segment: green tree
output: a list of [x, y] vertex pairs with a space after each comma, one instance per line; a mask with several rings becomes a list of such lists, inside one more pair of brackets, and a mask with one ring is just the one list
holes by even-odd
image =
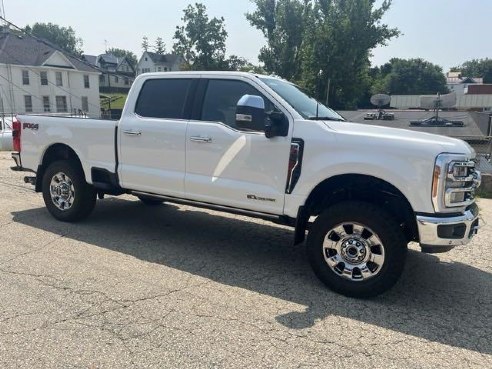
[[135, 68], [138, 62], [137, 57], [134, 53], [128, 50], [117, 48], [109, 48], [106, 53], [112, 54], [117, 57], [123, 58], [126, 57], [132, 66], [134, 68]]
[[370, 87], [369, 68], [369, 59], [371, 50], [380, 45], [384, 45], [388, 40], [399, 35], [399, 31], [384, 24], [382, 18], [391, 5], [391, 0], [384, 0], [379, 7], [375, 6], [376, 0], [252, 0], [256, 6], [256, 11], [246, 15], [251, 24], [263, 32], [267, 40], [267, 46], [261, 50], [259, 58], [264, 64], [267, 71], [295, 81], [324, 101], [330, 96], [330, 104], [336, 108], [354, 107]]
[[210, 19], [206, 11], [206, 6], [197, 2], [195, 5], [190, 5], [183, 11], [184, 15], [182, 19], [185, 25], [176, 27], [174, 38], [173, 52], [177, 54], [182, 55], [185, 60], [185, 69], [198, 70], [215, 70], [228, 69], [228, 64], [225, 57], [226, 49], [225, 43], [228, 35], [224, 23], [224, 18], [215, 18]]
[[231, 71], [244, 71], [250, 64], [247, 59], [235, 55], [231, 55], [225, 62], [226, 68], [227, 69]]
[[60, 26], [52, 23], [36, 23], [32, 26], [26, 26], [24, 30], [28, 33], [40, 38], [44, 39], [59, 47], [61, 49], [71, 54], [77, 55], [79, 56], [83, 54], [82, 46], [83, 42], [81, 38], [77, 37], [73, 28]]
[[162, 55], [166, 53], [166, 47], [161, 37], [158, 37], [156, 40], [154, 48], [155, 53]]
[[264, 68], [268, 71], [287, 79], [293, 80], [299, 78], [301, 69], [301, 51], [306, 29], [310, 22], [309, 16], [311, 9], [307, 1], [301, 2], [297, 0], [253, 0], [256, 6], [256, 10], [252, 13], [245, 14], [251, 24], [262, 32], [267, 41], [267, 45], [260, 50], [259, 59], [264, 64]]
[[422, 59], [402, 59], [394, 58], [388, 63], [379, 68], [376, 68], [372, 93], [378, 93], [401, 94], [415, 95], [443, 93], [448, 93], [449, 91], [446, 85], [446, 79], [441, 67], [431, 63]]
[[147, 52], [149, 48], [149, 43], [148, 38], [147, 36], [143, 36], [141, 46], [144, 52]]
[[483, 82], [486, 83], [492, 83], [492, 59], [486, 58], [484, 59], [475, 59], [467, 61], [460, 66], [452, 69], [456, 71], [461, 71], [462, 76], [467, 77], [480, 77], [484, 79]]

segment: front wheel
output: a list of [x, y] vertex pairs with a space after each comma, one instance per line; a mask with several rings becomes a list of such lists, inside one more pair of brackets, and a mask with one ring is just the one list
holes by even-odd
[[316, 220], [308, 235], [307, 246], [308, 257], [315, 273], [321, 281], [331, 289], [341, 294], [351, 297], [365, 298], [379, 295], [392, 287], [398, 280], [402, 272], [406, 258], [407, 250], [407, 243], [403, 233], [398, 224], [387, 212], [372, 204], [360, 202], [351, 201], [337, 204], [324, 211]]
[[46, 170], [43, 177], [42, 187], [43, 197], [46, 206], [52, 216], [61, 221], [66, 222], [76, 222], [88, 217], [94, 208], [96, 200], [96, 192], [94, 188], [86, 182], [83, 171], [79, 164], [73, 161], [69, 161], [63, 160], [52, 163]]

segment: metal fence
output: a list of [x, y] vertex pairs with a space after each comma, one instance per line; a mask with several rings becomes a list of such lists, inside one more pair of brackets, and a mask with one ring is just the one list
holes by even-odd
[[468, 137], [463, 137], [462, 139], [470, 144], [477, 153], [477, 168], [483, 173], [492, 174], [492, 136], [487, 137], [476, 138]]

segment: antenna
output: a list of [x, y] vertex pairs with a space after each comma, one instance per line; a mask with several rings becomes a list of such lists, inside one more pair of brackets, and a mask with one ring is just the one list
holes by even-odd
[[2, 19], [2, 25], [6, 27], [8, 26], [7, 22], [6, 21], [6, 16], [4, 4], [4, 0], [1, 0], [0, 7], [0, 16]]
[[377, 95], [373, 95], [370, 100], [372, 104], [380, 109], [384, 106], [389, 105], [391, 101], [391, 96], [384, 94], [375, 94]]
[[463, 127], [464, 123], [461, 121], [453, 121], [443, 118], [439, 117], [439, 111], [442, 109], [449, 109], [455, 107], [457, 103], [457, 96], [455, 92], [444, 95], [439, 94], [435, 95], [425, 95], [420, 97], [420, 107], [427, 110], [434, 110], [434, 116], [428, 119], [416, 121], [411, 121], [409, 125], [413, 126], [442, 127], [442, 126], [451, 127]]
[[394, 113], [386, 113], [383, 109], [383, 107], [389, 105], [391, 101], [391, 96], [384, 94], [377, 94], [372, 96], [370, 100], [371, 104], [378, 108], [378, 113], [367, 113], [364, 119], [367, 120], [394, 120], [395, 118]]
[[440, 94], [428, 96], [420, 96], [420, 104], [421, 108], [426, 109], [430, 109], [435, 110], [443, 108], [451, 108], [457, 105], [457, 96], [454, 92], [449, 94], [443, 95]]

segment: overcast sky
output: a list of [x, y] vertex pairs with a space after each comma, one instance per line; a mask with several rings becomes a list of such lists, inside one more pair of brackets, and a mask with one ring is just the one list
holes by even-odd
[[[51, 22], [65, 26], [72, 26], [84, 41], [83, 50], [88, 54], [99, 54], [104, 52], [106, 43], [110, 47], [117, 47], [131, 50], [141, 56], [141, 39], [146, 34], [152, 43], [159, 35], [165, 40], [168, 51], [172, 46], [172, 38], [176, 25], [181, 23], [182, 10], [189, 4], [198, 1], [180, 0], [142, 0], [138, 1], [122, 0], [115, 1], [103, 0], [3, 0], [7, 19], [21, 27], [36, 22]], [[373, 64], [379, 65], [394, 57], [410, 58], [421, 57], [440, 65], [446, 70], [451, 67], [473, 58], [492, 57], [492, 24], [490, 20], [492, 13], [492, 0], [394, 0], [392, 8], [385, 17], [384, 22], [391, 26], [397, 27], [403, 32], [402, 36], [390, 42], [388, 46], [374, 50]], [[210, 16], [224, 16], [229, 34], [227, 49], [229, 54], [235, 54], [256, 62], [259, 49], [265, 44], [261, 33], [249, 25], [243, 14], [254, 9], [249, 0], [201, 0], [207, 7]]]

